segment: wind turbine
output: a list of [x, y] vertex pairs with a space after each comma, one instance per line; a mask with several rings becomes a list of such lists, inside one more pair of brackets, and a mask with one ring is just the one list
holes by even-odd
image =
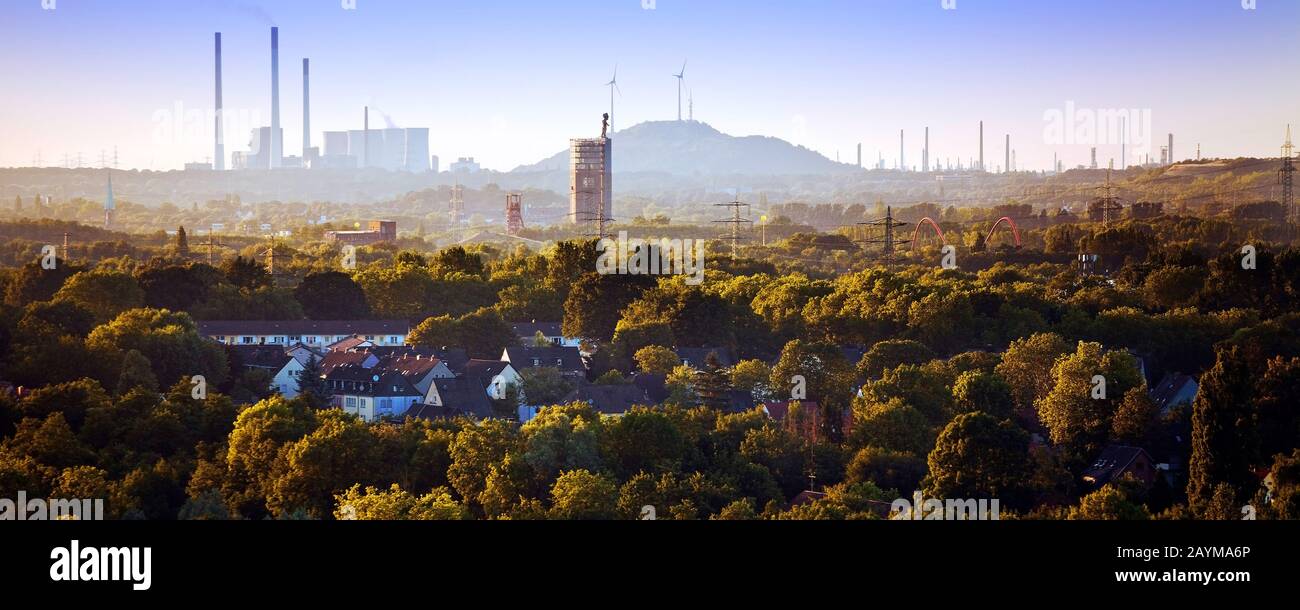
[[610, 126], [609, 130], [611, 134], [614, 132], [614, 98], [616, 90], [621, 96], [621, 90], [618, 86], [617, 81], [617, 71], [618, 67], [616, 63], [613, 79], [604, 85], [610, 87], [611, 102], [610, 119]]
[[678, 121], [682, 122], [682, 89], [684, 82], [684, 76], [687, 62], [685, 59], [680, 73], [674, 74], [673, 76], [678, 79]]

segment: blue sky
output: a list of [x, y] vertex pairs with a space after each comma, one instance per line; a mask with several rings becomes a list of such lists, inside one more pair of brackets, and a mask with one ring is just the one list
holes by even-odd
[[[605, 84], [617, 63], [622, 96], [617, 100], [616, 127], [676, 117], [676, 72], [688, 57], [686, 80], [695, 97], [695, 117], [733, 135], [775, 135], [849, 162], [859, 141], [869, 164], [880, 149], [891, 167], [898, 154], [898, 131], [907, 130], [909, 164], [919, 162], [921, 131], [928, 125], [935, 159], [975, 156], [978, 120], [985, 120], [989, 164], [1001, 163], [1003, 136], [1011, 133], [1020, 168], [1048, 168], [1054, 151], [1070, 166], [1087, 161], [1089, 145], [1049, 143], [1043, 113], [1072, 104], [1085, 110], [1134, 109], [1149, 113], [1154, 134], [1177, 133], [1177, 157], [1191, 156], [1199, 142], [1206, 156], [1276, 155], [1286, 122], [1298, 122], [1300, 1], [1260, 0], [1254, 10], [1243, 9], [1241, 0], [956, 0], [956, 10], [945, 10], [943, 0], [659, 0], [647, 11], [640, 0], [461, 1], [419, 0], [356, 0], [356, 10], [344, 10], [342, 0], [55, 0], [54, 10], [42, 9], [42, 0], [5, 0], [0, 18], [0, 166], [30, 165], [39, 150], [47, 166], [80, 152], [86, 165], [117, 146], [123, 167], [170, 169], [211, 155], [212, 32], [223, 32], [228, 152], [245, 148], [246, 127], [269, 123], [269, 26], [280, 26], [282, 110], [286, 154], [301, 153], [301, 57], [312, 58], [313, 142], [321, 145], [320, 131], [360, 128], [362, 106], [372, 105], [372, 128], [388, 114], [397, 126], [431, 127], [431, 150], [444, 160], [471, 155], [493, 169], [509, 169], [565, 149], [568, 138], [594, 135], [610, 100]], [[1118, 147], [1102, 142], [1099, 157], [1118, 156]]]

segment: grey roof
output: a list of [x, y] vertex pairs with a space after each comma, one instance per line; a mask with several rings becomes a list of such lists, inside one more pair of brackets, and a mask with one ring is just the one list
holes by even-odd
[[284, 320], [282, 321], [201, 321], [197, 323], [200, 334], [207, 336], [230, 336], [285, 335], [289, 336], [322, 335], [338, 336], [349, 335], [408, 335], [410, 330], [410, 323], [404, 320], [315, 321], [307, 320]]
[[431, 420], [438, 420], [453, 419], [464, 416], [466, 414], [459, 409], [443, 406], [424, 404], [415, 404], [407, 411], [406, 416]]
[[[536, 367], [557, 368], [565, 372], [585, 372], [586, 368], [579, 349], [575, 347], [535, 347], [513, 346], [506, 348], [506, 359], [517, 370]], [[541, 362], [537, 365], [532, 364], [534, 357]]]
[[1111, 445], [1106, 447], [1090, 467], [1083, 474], [1083, 478], [1098, 486], [1105, 485], [1122, 473], [1140, 457], [1146, 453], [1144, 449], [1119, 445]]
[[453, 379], [434, 379], [433, 384], [442, 400], [444, 407], [457, 410], [479, 419], [489, 419], [496, 415], [484, 388], [463, 378]]
[[1177, 405], [1169, 404], [1181, 390], [1189, 383], [1196, 384], [1196, 379], [1181, 373], [1167, 373], [1158, 385], [1150, 390], [1151, 397], [1162, 413]]
[[325, 376], [328, 390], [333, 394], [350, 394], [381, 397], [398, 396], [423, 397], [423, 393], [417, 389], [398, 372], [381, 372], [350, 364], [336, 367]]
[[278, 373], [294, 358], [287, 354], [283, 347], [257, 345], [249, 346], [237, 346], [227, 346], [228, 350], [236, 355], [245, 367], [269, 370]]
[[503, 361], [477, 360], [470, 360], [463, 369], [463, 376], [468, 379], [477, 380], [484, 388], [489, 384], [511, 364]]
[[649, 399], [644, 389], [634, 384], [626, 385], [583, 385], [577, 389], [564, 399], [563, 403], [580, 402], [587, 402], [599, 413], [610, 415], [616, 415], [626, 413], [636, 406], [651, 406], [655, 403]]

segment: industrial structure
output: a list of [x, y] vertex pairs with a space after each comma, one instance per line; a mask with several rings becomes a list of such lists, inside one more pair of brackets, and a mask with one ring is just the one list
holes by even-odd
[[517, 236], [524, 230], [522, 195], [517, 193], [512, 193], [506, 195], [506, 223], [507, 233], [511, 236]]
[[449, 206], [449, 223], [454, 226], [460, 224], [464, 216], [464, 187], [457, 182], [452, 188]]
[[215, 147], [212, 168], [218, 171], [225, 171], [225, 158], [223, 114], [222, 69], [222, 34], [218, 31], [215, 35], [215, 140]]
[[597, 139], [571, 139], [570, 178], [571, 191], [569, 216], [573, 224], [590, 223], [595, 224], [597, 233], [603, 238], [605, 225], [612, 220], [612, 144], [608, 135], [609, 117], [606, 113], [603, 123], [601, 137]]
[[896, 229], [904, 227], [909, 223], [896, 221], [892, 215], [892, 206], [886, 207], [886, 217], [869, 222], [857, 223], [868, 228], [869, 234], [861, 243], [867, 245], [880, 244], [882, 248], [881, 253], [887, 267], [892, 265], [895, 250], [895, 246], [898, 242], [896, 235]]
[[1282, 162], [1282, 167], [1280, 171], [1280, 180], [1282, 188], [1282, 203], [1291, 223], [1300, 225], [1300, 211], [1296, 207], [1293, 188], [1294, 160], [1294, 148], [1291, 137], [1291, 127], [1288, 123], [1286, 134], [1286, 140], [1281, 150]]
[[[115, 212], [115, 202], [112, 185], [111, 176], [111, 170], [108, 171], [107, 190], [104, 205], [104, 227], [106, 230], [112, 228]], [[39, 207], [39, 199], [38, 204]]]
[[377, 220], [368, 222], [368, 229], [364, 231], [359, 230], [353, 231], [330, 231], [325, 233], [325, 237], [329, 241], [345, 245], [357, 246], [370, 245], [383, 242], [395, 242], [397, 238], [397, 222]]
[[272, 75], [272, 99], [269, 154], [262, 161], [266, 163], [266, 167], [270, 169], [277, 169], [281, 167], [283, 152], [283, 136], [280, 124], [279, 73], [279, 44], [278, 27], [272, 27], [271, 31]]
[[728, 203], [714, 204], [715, 207], [729, 208], [732, 212], [730, 217], [713, 221], [714, 223], [730, 225], [728, 233], [721, 236], [721, 239], [730, 241], [731, 249], [731, 256], [733, 260], [737, 258], [739, 253], [740, 242], [749, 238], [741, 233], [743, 227], [748, 228], [752, 233], [753, 220], [742, 215], [742, 211], [749, 208], [748, 204], [741, 202], [738, 199]]

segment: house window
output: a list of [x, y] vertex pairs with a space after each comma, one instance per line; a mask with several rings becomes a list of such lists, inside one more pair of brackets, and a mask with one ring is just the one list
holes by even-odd
[[241, 343], [244, 344], [250, 344], [254, 343], [254, 337], [248, 336], [243, 336], [245, 337], [241, 337]]
[[307, 343], [313, 345], [317, 343], [317, 337], [315, 336], [310, 336], [308, 337], [307, 338]]
[[357, 401], [355, 397], [347, 397], [345, 401], [346, 407], [350, 409], [356, 409]]
[[561, 358], [557, 358], [556, 361], [556, 366], [559, 367], [563, 367], [563, 359]]
[[532, 365], [535, 367], [540, 367], [541, 365], [541, 360], [542, 359], [534, 357], [536, 358], [532, 358]]

